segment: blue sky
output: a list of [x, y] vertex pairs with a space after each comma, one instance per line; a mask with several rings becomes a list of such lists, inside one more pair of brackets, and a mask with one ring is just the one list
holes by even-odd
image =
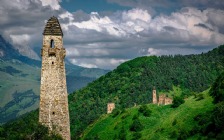
[[73, 64], [85, 67], [92, 68], [115, 69], [119, 64], [137, 57], [155, 55], [196, 54], [208, 51], [224, 43], [224, 0], [202, 0], [198, 1], [194, 0], [68, 0], [2, 0], [0, 7], [0, 34], [11, 43], [24, 55], [40, 60], [40, 58], [34, 50], [40, 50], [42, 46], [42, 33], [47, 20], [54, 15], [59, 19], [64, 35], [64, 46], [66, 49], [66, 58]]
[[86, 13], [90, 13], [94, 11], [96, 12], [100, 12], [111, 11], [109, 12], [120, 10], [126, 10], [130, 9], [130, 7], [124, 6], [122, 6], [118, 4], [114, 3], [110, 3], [105, 0], [65, 0], [60, 3], [61, 7], [69, 11], [70, 12], [75, 12], [79, 10], [81, 10], [85, 12]]

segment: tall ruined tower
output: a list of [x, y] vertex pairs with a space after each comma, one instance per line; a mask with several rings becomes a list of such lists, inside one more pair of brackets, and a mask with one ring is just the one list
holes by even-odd
[[153, 99], [152, 98], [153, 101], [152, 102], [153, 104], [157, 104], [157, 99], [156, 90], [154, 86], [153, 89], [152, 93]]
[[56, 17], [51, 17], [46, 24], [43, 34], [43, 46], [41, 51], [42, 61], [41, 78], [40, 99], [39, 122], [49, 127], [49, 129], [57, 132], [62, 135], [63, 139], [70, 140], [70, 125], [69, 116], [67, 91], [65, 69], [64, 58], [66, 54], [65, 48], [63, 48], [63, 33], [58, 20]]

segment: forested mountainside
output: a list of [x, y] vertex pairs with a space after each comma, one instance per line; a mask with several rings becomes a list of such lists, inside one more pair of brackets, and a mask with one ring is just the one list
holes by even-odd
[[185, 99], [184, 103], [175, 108], [173, 103], [173, 105], [169, 105], [163, 106], [164, 105], [151, 104], [141, 105], [126, 109], [121, 110], [117, 109], [113, 110], [112, 114], [104, 114], [92, 124], [87, 127], [83, 133], [82, 139], [87, 140], [96, 139], [101, 140], [108, 139], [112, 140], [121, 139], [135, 140], [138, 139], [145, 140], [145, 139], [149, 140], [178, 139], [215, 139], [220, 140], [224, 139], [224, 109], [224, 94], [223, 90], [224, 78], [223, 80], [224, 74], [223, 72], [213, 85], [211, 90], [207, 90], [201, 93], [196, 94]]
[[134, 106], [134, 104], [145, 104], [151, 102], [151, 94], [153, 86], [155, 86], [158, 92], [163, 92], [165, 93], [172, 89], [173, 86], [179, 86], [182, 90], [182, 96], [186, 97], [192, 94], [192, 92], [200, 92], [205, 90], [211, 86], [211, 85], [224, 69], [224, 46], [216, 48], [209, 52], [196, 55], [188, 55], [184, 56], [180, 55], [172, 56], [164, 56], [156, 57], [158, 56], [141, 57], [124, 63], [117, 67], [118, 68], [101, 77], [97, 80], [91, 83], [86, 87], [69, 96], [71, 131], [73, 137], [78, 136], [82, 133], [83, 129], [97, 119], [101, 114], [106, 113], [106, 106], [108, 102], [113, 102], [116, 104], [116, 108], [126, 108]]
[[[99, 139], [97, 140], [109, 139], [113, 140], [118, 139], [130, 139], [134, 140], [139, 139], [145, 139], [149, 140], [158, 139], [215, 139], [221, 140], [224, 139], [224, 109], [224, 71], [215, 81], [209, 91], [209, 89], [203, 92], [195, 94], [185, 99], [185, 101], [180, 106], [176, 107], [173, 105], [164, 106], [160, 106], [153, 104], [141, 105], [126, 109], [121, 109], [123, 110], [116, 109], [110, 114], [104, 114], [92, 124], [88, 126], [82, 134], [84, 136], [80, 139]], [[177, 89], [176, 94], [180, 95], [181, 90], [175, 87]]]
[[83, 130], [97, 119], [102, 114], [106, 113], [106, 106], [108, 102], [114, 102], [117, 109], [122, 109], [132, 107], [136, 104], [138, 105], [152, 102], [151, 101], [151, 94], [152, 88], [154, 85], [159, 93], [169, 93], [171, 95], [175, 95], [177, 91], [173, 90], [173, 87], [177, 87], [181, 89], [180, 95], [185, 98], [196, 94], [209, 88], [211, 85], [224, 69], [224, 46], [221, 46], [206, 53], [195, 55], [189, 55], [183, 56], [179, 55], [173, 56], [162, 56], [158, 57], [154, 56], [142, 57], [123, 63], [114, 70], [110, 72], [91, 83], [87, 86], [69, 95], [69, 101], [70, 121], [72, 138], [76, 139], [82, 136]]

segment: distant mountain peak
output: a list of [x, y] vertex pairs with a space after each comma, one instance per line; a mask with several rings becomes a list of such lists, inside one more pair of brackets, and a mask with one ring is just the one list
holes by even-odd
[[17, 57], [20, 55], [18, 51], [9, 43], [0, 35], [0, 58], [3, 59], [9, 59]]
[[0, 34], [0, 58], [4, 59], [8, 59], [17, 58], [20, 56], [25, 56], [31, 59], [38, 60], [40, 60], [40, 58], [33, 49], [32, 49], [27, 45], [12, 45], [10, 42], [6, 41]]
[[26, 56], [32, 59], [39, 60], [40, 60], [40, 57], [36, 54], [37, 53], [33, 51], [30, 47], [26, 45], [20, 46], [21, 45], [17, 45], [15, 46], [18, 51], [21, 55]]

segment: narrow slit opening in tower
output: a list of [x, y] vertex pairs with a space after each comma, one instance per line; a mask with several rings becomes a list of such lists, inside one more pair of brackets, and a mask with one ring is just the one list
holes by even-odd
[[52, 66], [54, 63], [55, 62], [52, 62]]
[[52, 38], [50, 46], [52, 48], [54, 48], [54, 40]]
[[53, 110], [52, 114], [55, 115], [55, 112]]

